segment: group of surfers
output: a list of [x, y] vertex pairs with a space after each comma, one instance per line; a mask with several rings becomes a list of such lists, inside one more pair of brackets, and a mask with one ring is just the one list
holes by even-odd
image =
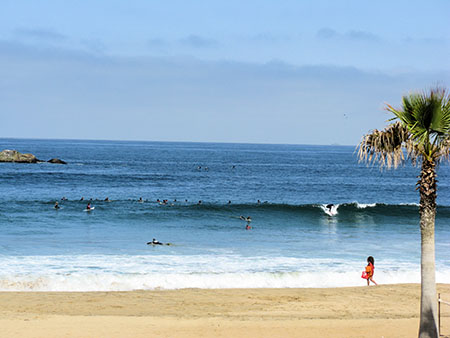
[[[252, 227], [250, 225], [250, 224], [252, 220], [250, 216], [245, 217], [245, 216], [240, 215], [238, 219], [245, 221], [246, 225], [245, 229], [249, 231]], [[162, 205], [167, 205], [170, 201], [166, 199], [163, 200], [157, 199], [156, 202]], [[94, 208], [91, 203], [92, 202], [88, 202], [85, 211], [89, 211], [94, 209]], [[59, 209], [61, 208], [57, 200], [54, 205], [54, 209]], [[139, 203], [143, 203], [144, 201], [142, 197], [140, 197], [138, 201]], [[108, 196], [104, 200], [105, 202], [109, 202], [111, 201]], [[146, 244], [152, 244], [157, 245], [160, 243], [153, 242], [149, 242]], [[63, 201], [66, 201], [67, 199], [68, 198], [64, 197], [60, 199]], [[198, 203], [199, 205], [203, 202], [200, 199]], [[80, 201], [84, 201], [84, 197], [81, 197]], [[261, 203], [259, 199], [257, 204]], [[177, 202], [176, 198], [173, 202]], [[184, 202], [188, 202], [187, 198]], [[231, 200], [227, 203], [231, 204]]]

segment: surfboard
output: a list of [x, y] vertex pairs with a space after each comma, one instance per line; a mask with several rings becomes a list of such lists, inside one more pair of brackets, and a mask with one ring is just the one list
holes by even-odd
[[85, 209], [82, 211], [89, 212], [95, 209], [95, 207], [91, 207], [90, 209]]

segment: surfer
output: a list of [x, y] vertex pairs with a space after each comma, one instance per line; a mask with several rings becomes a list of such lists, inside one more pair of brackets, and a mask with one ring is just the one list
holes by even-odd
[[337, 210], [339, 206], [340, 205], [330, 204], [322, 205], [321, 204], [321, 208], [328, 216], [332, 217], [337, 215], [338, 214]]
[[88, 203], [86, 207], [86, 210], [91, 210], [92, 208], [91, 203]]
[[83, 201], [84, 199], [84, 197], [81, 197], [80, 201]]
[[144, 202], [142, 197], [140, 197], [138, 201], [139, 203], [143, 203]]
[[162, 245], [164, 244], [158, 241], [154, 238], [153, 239], [151, 242], [147, 242], [147, 245]]
[[239, 218], [242, 220], [246, 221], [247, 222], [246, 227], [247, 230], [251, 228], [250, 225], [250, 224], [252, 220], [250, 216], [246, 217], [241, 215]]
[[56, 200], [54, 207], [54, 209], [60, 209], [60, 207], [57, 201]]
[[109, 197], [107, 197], [103, 200], [106, 202], [110, 202]]

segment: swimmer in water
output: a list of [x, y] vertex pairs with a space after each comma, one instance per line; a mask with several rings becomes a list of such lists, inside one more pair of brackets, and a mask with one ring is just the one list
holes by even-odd
[[54, 207], [54, 209], [60, 209], [60, 207], [57, 201], [56, 200]]
[[144, 202], [142, 197], [140, 197], [138, 201], [139, 203], [143, 203]]
[[83, 201], [84, 199], [84, 197], [81, 197], [80, 201]]

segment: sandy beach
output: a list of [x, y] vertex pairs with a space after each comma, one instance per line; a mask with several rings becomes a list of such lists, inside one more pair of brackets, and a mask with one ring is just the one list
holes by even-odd
[[[420, 286], [415, 284], [370, 287], [317, 289], [222, 289], [214, 290], [196, 289], [120, 292], [6, 292], [0, 293], [1, 322], [1, 337], [386, 337], [414, 337], [417, 333], [419, 309]], [[442, 334], [450, 336], [450, 308], [443, 307]], [[450, 299], [450, 284], [439, 284], [438, 289], [443, 299]]]

